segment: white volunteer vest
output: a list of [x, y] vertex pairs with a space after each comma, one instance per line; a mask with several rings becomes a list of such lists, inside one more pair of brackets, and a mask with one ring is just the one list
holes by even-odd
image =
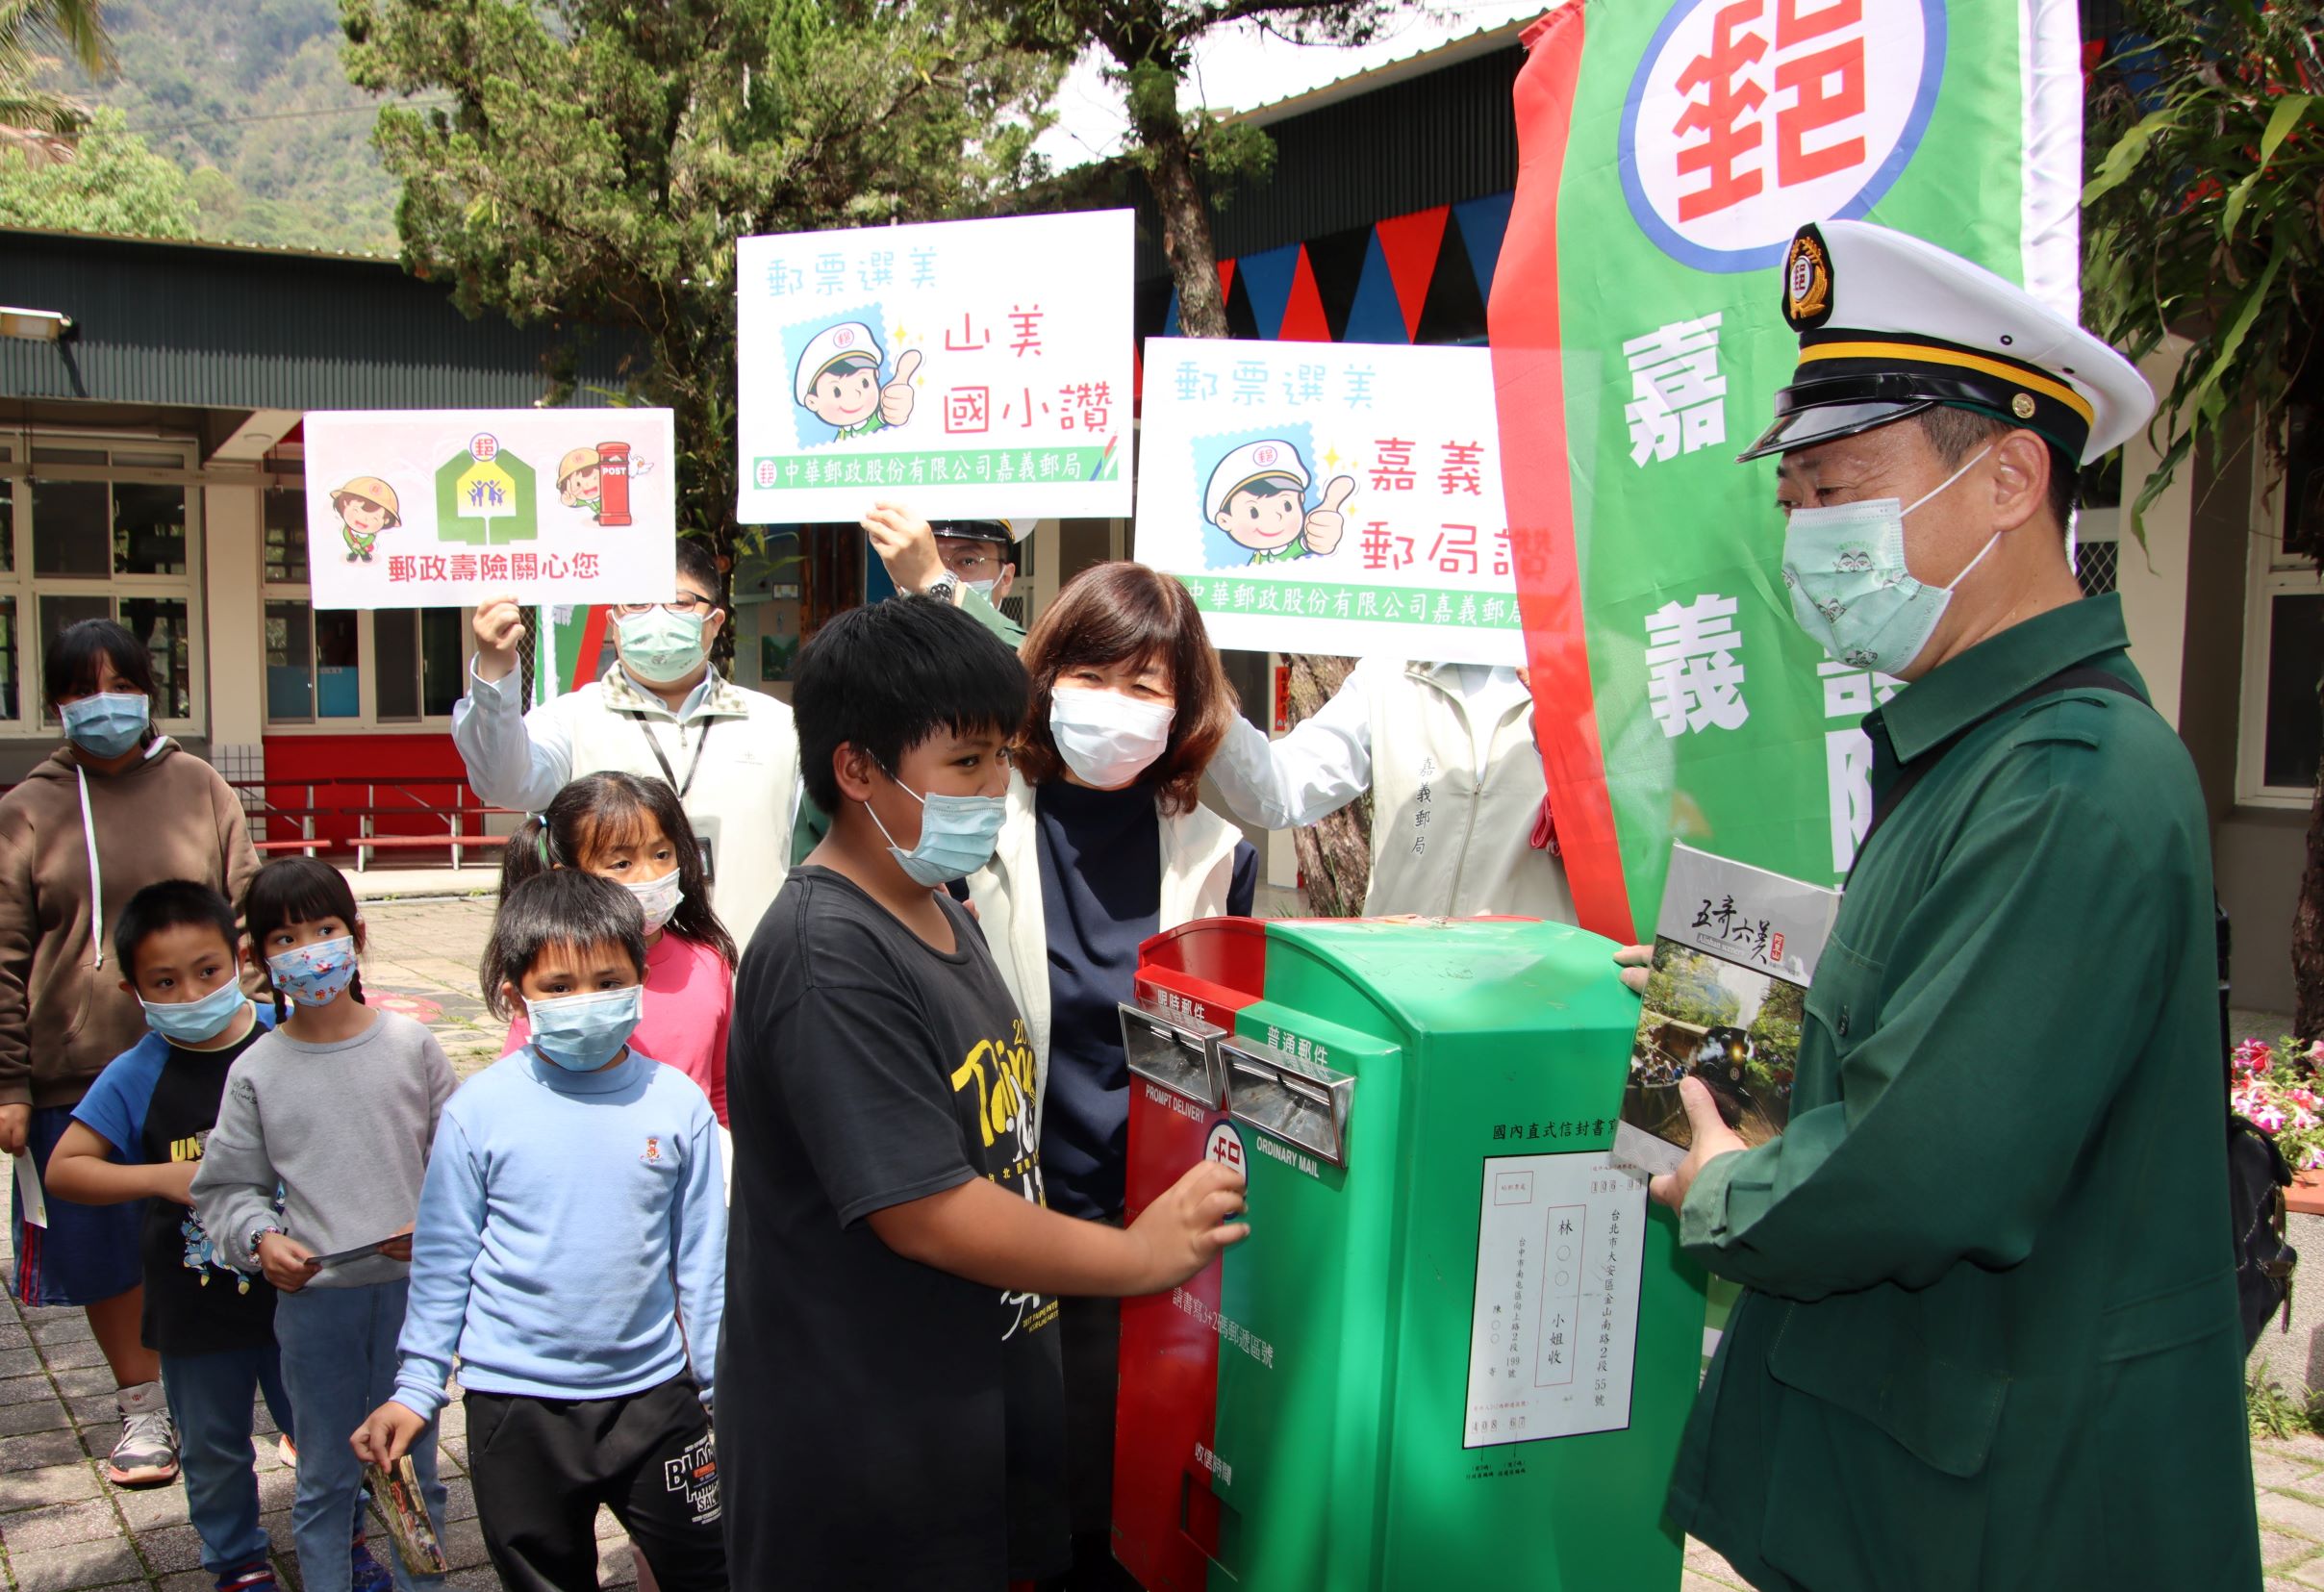
[[1561, 862], [1529, 844], [1546, 786], [1532, 733], [1529, 696], [1518, 691], [1496, 702], [1497, 718], [1489, 727], [1488, 755], [1480, 778], [1470, 715], [1451, 667], [1414, 663], [1394, 673], [1385, 670], [1370, 700], [1373, 783], [1372, 873], [1364, 909], [1368, 916], [1409, 914], [1439, 917], [1518, 915], [1572, 923], [1577, 916]]
[[789, 706], [775, 698], [721, 680], [695, 718], [681, 728], [664, 715], [638, 719], [608, 704], [603, 682], [594, 682], [536, 711], [556, 711], [569, 726], [574, 774], [610, 771], [661, 780], [665, 773], [644, 737], [654, 735], [685, 793], [681, 801], [690, 821], [711, 846], [716, 874], [712, 889], [713, 903], [739, 947], [745, 947], [787, 876], [792, 847], [792, 818], [798, 765], [797, 742]]

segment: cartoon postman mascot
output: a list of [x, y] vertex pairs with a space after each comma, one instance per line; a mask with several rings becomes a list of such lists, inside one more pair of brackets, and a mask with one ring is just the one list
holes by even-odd
[[883, 387], [878, 374], [884, 356], [871, 326], [850, 320], [825, 329], [809, 341], [794, 373], [796, 403], [837, 430], [834, 441], [846, 441], [907, 423], [916, 400], [913, 380], [922, 358], [918, 350], [907, 350], [897, 359], [893, 379]]
[[1265, 440], [1239, 446], [1221, 460], [1211, 475], [1205, 496], [1206, 517], [1239, 545], [1250, 550], [1253, 565], [1331, 553], [1345, 531], [1343, 507], [1355, 486], [1352, 476], [1337, 476], [1326, 486], [1321, 502], [1310, 512], [1303, 496], [1312, 477], [1294, 443], [1281, 440]]
[[377, 537], [385, 529], [400, 525], [399, 503], [394, 489], [378, 477], [355, 477], [330, 494], [331, 507], [341, 517], [347, 562], [371, 562]]
[[602, 494], [602, 459], [595, 447], [580, 447], [568, 451], [560, 462], [557, 473], [557, 483], [561, 502], [568, 507], [583, 508], [594, 517], [599, 513]]

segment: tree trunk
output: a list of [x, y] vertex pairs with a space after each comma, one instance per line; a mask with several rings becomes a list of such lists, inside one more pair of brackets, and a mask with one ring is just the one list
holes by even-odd
[[[1369, 858], [1373, 799], [1369, 791], [1355, 801], [1295, 834], [1295, 846], [1310, 911], [1320, 917], [1353, 917], [1361, 914], [1369, 881]], [[1350, 658], [1297, 654], [1289, 656], [1289, 720], [1294, 725], [1314, 714], [1337, 693], [1356, 661]]]
[[2291, 948], [2295, 993], [2294, 1033], [2305, 1040], [2324, 1036], [2324, 780], [2320, 780], [2308, 831], [2306, 862], [2296, 906]]
[[1129, 97], [1133, 126], [1145, 153], [1144, 172], [1159, 212], [1163, 245], [1177, 293], [1179, 331], [1187, 337], [1225, 338], [1228, 331], [1208, 216], [1196, 180], [1193, 146], [1176, 103], [1176, 79], [1174, 74], [1164, 88], [1136, 83]]
[[[1179, 334], [1190, 337], [1227, 337], [1228, 329], [1209, 220], [1196, 179], [1193, 148], [1176, 104], [1176, 78], [1144, 93], [1134, 84], [1129, 99], [1134, 129], [1145, 150], [1144, 171], [1160, 215], [1163, 246], [1177, 292]], [[1295, 834], [1295, 846], [1311, 911], [1322, 917], [1358, 916], [1368, 888], [1371, 796], [1367, 796]], [[1289, 653], [1291, 721], [1295, 724], [1320, 708], [1340, 688], [1353, 660]]]

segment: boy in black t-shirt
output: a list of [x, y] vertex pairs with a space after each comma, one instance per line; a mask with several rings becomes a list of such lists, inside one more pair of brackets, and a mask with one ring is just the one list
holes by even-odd
[[789, 877], [743, 958], [736, 994], [728, 1085], [735, 1142], [726, 1316], [717, 1378], [730, 1571], [737, 1587], [987, 1592], [1063, 1569], [1069, 1560], [1056, 1298], [1156, 1293], [1179, 1283], [1242, 1236], [1242, 1178], [1205, 1161], [1124, 1230], [1054, 1214], [1044, 1203], [1032, 1099], [1033, 1060], [1024, 1026], [973, 922], [941, 888], [984, 865], [1001, 823], [1010, 778], [1005, 749], [1024, 712], [1028, 685], [1016, 657], [958, 608], [909, 596], [849, 611], [829, 621], [800, 655], [793, 703], [808, 796], [834, 817], [828, 836]]
[[263, 1277], [234, 1271], [216, 1257], [191, 1208], [190, 1187], [233, 1062], [272, 1024], [272, 1014], [244, 998], [239, 979], [238, 928], [227, 899], [205, 885], [175, 879], [141, 889], [129, 900], [114, 936], [123, 990], [140, 998], [152, 1032], [104, 1069], [78, 1106], [46, 1169], [49, 1196], [90, 1205], [142, 1200], [143, 1344], [160, 1352], [168, 1415], [177, 1428], [189, 1516], [201, 1542], [202, 1559], [221, 1592], [275, 1592], [268, 1537], [262, 1527], [251, 1448], [254, 1396], [261, 1391], [284, 1434], [293, 1430], [273, 1337], [274, 1290]]

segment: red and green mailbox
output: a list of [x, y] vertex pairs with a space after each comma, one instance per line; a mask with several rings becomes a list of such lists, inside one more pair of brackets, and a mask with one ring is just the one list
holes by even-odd
[[1116, 1554], [1149, 1592], [1427, 1592], [1493, 1586], [1534, 1592], [1660, 1592], [1679, 1586], [1682, 1545], [1660, 1525], [1664, 1492], [1702, 1361], [1704, 1277], [1676, 1249], [1675, 1226], [1610, 1149], [1639, 1006], [1615, 977], [1609, 943], [1571, 927], [1520, 920], [1273, 922], [1211, 919], [1161, 934], [1144, 946], [1134, 1000], [1122, 1008], [1132, 1072], [1127, 1211], [1132, 1217], [1206, 1154], [1247, 1171], [1251, 1237], [1177, 1291], [1124, 1303], [1114, 1509]]

